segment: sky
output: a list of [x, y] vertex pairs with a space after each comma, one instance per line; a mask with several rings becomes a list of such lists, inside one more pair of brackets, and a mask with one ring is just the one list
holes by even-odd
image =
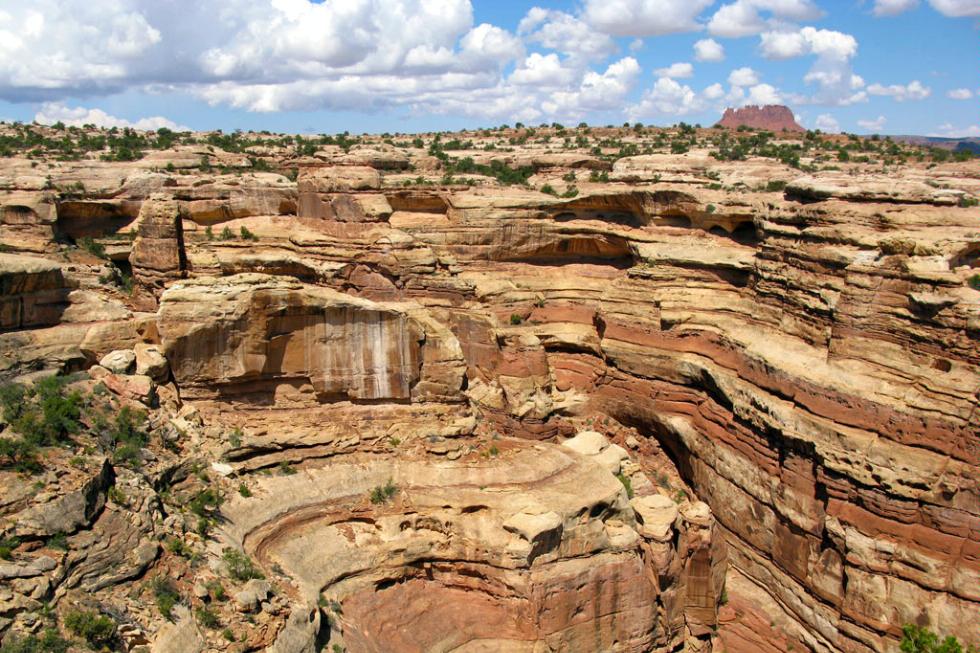
[[680, 121], [714, 125], [726, 107], [778, 103], [789, 105], [803, 126], [831, 132], [980, 136], [980, 0], [540, 0], [536, 3], [505, 0], [34, 0], [0, 0], [0, 120], [204, 130], [252, 129], [299, 133], [419, 132], [526, 123], [671, 125]]

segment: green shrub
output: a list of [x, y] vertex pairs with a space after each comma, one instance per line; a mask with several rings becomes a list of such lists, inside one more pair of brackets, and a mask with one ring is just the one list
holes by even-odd
[[243, 482], [241, 482], [238, 489], [239, 495], [245, 498], [249, 498], [253, 495], [247, 485]]
[[190, 558], [193, 554], [189, 546], [182, 540], [176, 537], [171, 537], [166, 544], [166, 549], [172, 553], [181, 557]]
[[60, 532], [53, 535], [47, 539], [46, 544], [49, 548], [67, 551], [69, 547], [66, 534]]
[[90, 237], [84, 237], [78, 240], [78, 246], [97, 257], [103, 259], [107, 258], [105, 247], [100, 243], [97, 242]]
[[205, 587], [207, 588], [209, 595], [212, 600], [220, 602], [226, 600], [227, 597], [226, 592], [221, 582], [216, 579], [212, 579], [206, 583]]
[[75, 635], [83, 638], [92, 650], [111, 649], [115, 641], [116, 626], [113, 620], [96, 612], [79, 610], [68, 613], [64, 620], [65, 626]]
[[234, 234], [228, 226], [225, 226], [220, 234], [219, 239], [223, 241], [227, 241], [234, 238]]
[[141, 461], [141, 449], [148, 443], [149, 437], [145, 430], [147, 416], [144, 411], [124, 405], [117, 413], [114, 421], [108, 431], [108, 437], [114, 450], [113, 458], [115, 462], [137, 467]]
[[223, 496], [216, 490], [209, 487], [200, 492], [192, 498], [188, 504], [189, 510], [195, 515], [199, 517], [211, 517], [223, 502]]
[[965, 196], [960, 198], [958, 205], [962, 208], [967, 208], [974, 207], [980, 205], [980, 199], [976, 198], [966, 197]]
[[0, 653], [67, 653], [70, 644], [56, 629], [48, 628], [40, 636], [32, 635], [22, 638], [9, 637], [5, 638], [4, 643], [0, 648]]
[[397, 493], [398, 489], [390, 478], [384, 485], [373, 488], [370, 497], [371, 503], [377, 505], [385, 503], [391, 499]]
[[980, 290], [980, 274], [975, 274], [970, 277], [967, 282], [970, 287], [976, 290]]
[[511, 325], [520, 325], [524, 320], [522, 315], [515, 313], [511, 313], [509, 320]]
[[207, 241], [213, 241], [215, 237], [213, 231], [212, 227], [209, 225], [205, 227], [205, 237]]
[[549, 184], [545, 183], [540, 189], [539, 188], [540, 192], [551, 195], [556, 196], [558, 195], [557, 191]]
[[976, 653], [977, 649], [972, 646], [964, 649], [961, 643], [953, 636], [948, 636], [941, 641], [939, 636], [926, 628], [911, 624], [902, 627], [903, 636], [900, 645], [900, 650], [905, 653]]
[[228, 641], [233, 643], [236, 639], [234, 634], [231, 629], [226, 627], [222, 631], [222, 636]]
[[251, 559], [243, 553], [235, 549], [227, 548], [223, 550], [222, 558], [230, 576], [235, 580], [240, 581], [245, 581], [253, 579], [261, 579], [265, 577]]
[[41, 471], [42, 467], [37, 459], [37, 451], [35, 446], [23, 439], [0, 438], [0, 469], [12, 469], [21, 473], [35, 473]]
[[201, 606], [195, 610], [195, 616], [198, 623], [202, 626], [209, 629], [215, 629], [219, 624], [219, 620], [217, 615], [211, 608]]
[[243, 224], [240, 228], [240, 234], [242, 240], [251, 241], [258, 241], [259, 237], [252, 232], [246, 227]]
[[[36, 382], [32, 388], [10, 383], [0, 389], [0, 404], [4, 420], [31, 446], [51, 446], [65, 444], [70, 441], [70, 436], [79, 432], [82, 426], [80, 421], [83, 398], [78, 391], [66, 392], [65, 387], [67, 383], [63, 377], [49, 376]], [[4, 458], [31, 453], [28, 448], [6, 445], [2, 453]]]
[[771, 192], [780, 192], [784, 190], [788, 182], [781, 180], [772, 180], [767, 183], [766, 187], [766, 191]]
[[634, 496], [634, 491], [632, 487], [632, 483], [630, 478], [621, 473], [615, 475], [624, 487], [627, 493], [628, 498], [632, 499]]
[[150, 587], [161, 615], [168, 620], [172, 620], [172, 612], [174, 607], [180, 602], [181, 598], [179, 593], [176, 587], [170, 579], [163, 576], [157, 576], [150, 582]]
[[20, 540], [15, 536], [7, 538], [0, 538], [0, 559], [7, 560], [11, 560], [13, 552], [20, 544]]

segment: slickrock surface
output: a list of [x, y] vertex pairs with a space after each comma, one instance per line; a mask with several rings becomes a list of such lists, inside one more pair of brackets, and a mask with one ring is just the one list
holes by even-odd
[[[549, 129], [293, 142], [256, 134], [226, 151], [200, 136], [133, 162], [0, 160], [0, 376], [43, 389], [42, 377], [58, 371], [81, 398], [80, 425], [62, 446], [39, 445], [35, 467], [0, 449], [0, 605], [0, 636], [15, 638], [40, 631], [79, 608], [112, 617], [121, 651], [569, 652], [892, 653], [909, 622], [979, 645], [974, 625], [980, 601], [980, 181], [975, 162], [932, 162], [918, 149], [843, 136], [734, 134], [723, 130]], [[28, 429], [10, 408], [1, 437], [13, 443]], [[124, 408], [146, 418], [131, 430], [118, 419]], [[742, 137], [745, 156], [725, 154]]]

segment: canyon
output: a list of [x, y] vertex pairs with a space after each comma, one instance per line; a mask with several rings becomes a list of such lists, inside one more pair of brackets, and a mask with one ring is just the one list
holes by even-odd
[[[35, 636], [73, 611], [111, 617], [119, 650], [164, 653], [215, 651], [331, 652], [749, 652], [892, 653], [909, 623], [980, 646], [973, 620], [980, 606], [980, 178], [975, 161], [930, 159], [929, 149], [856, 137], [691, 128], [549, 126], [436, 134], [295, 139], [271, 134], [189, 134], [130, 161], [18, 153], [0, 161], [0, 379], [37, 389], [53, 373], [80, 398], [77, 427], [60, 446], [41, 445], [33, 466], [0, 448], [0, 538], [9, 553], [0, 563], [0, 638]], [[5, 406], [3, 439], [17, 441], [20, 398]], [[138, 428], [119, 422], [125, 408], [146, 418]]]

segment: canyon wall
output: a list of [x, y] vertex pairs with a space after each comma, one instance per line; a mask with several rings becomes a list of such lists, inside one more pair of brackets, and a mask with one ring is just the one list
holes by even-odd
[[[52, 220], [39, 210], [0, 231], [0, 238], [23, 251], [5, 274], [3, 306], [29, 306], [53, 294], [68, 304], [55, 315], [4, 308], [3, 373], [12, 377], [40, 368], [87, 369], [112, 350], [153, 344], [171, 370], [159, 390], [184, 414], [192, 407], [201, 425], [190, 429], [196, 458], [216, 461], [250, 496], [229, 494], [215, 535], [221, 545], [243, 550], [281, 583], [292, 615], [266, 639], [275, 651], [311, 650], [325, 636], [357, 651], [703, 651], [896, 652], [902, 625], [913, 623], [973, 641], [972, 619], [980, 608], [980, 292], [968, 283], [980, 261], [980, 213], [963, 200], [980, 194], [980, 177], [965, 164], [904, 168], [898, 177], [866, 168], [805, 174], [772, 161], [719, 162], [702, 154], [618, 158], [605, 181], [587, 181], [601, 160], [540, 161], [534, 183], [576, 178], [578, 195], [565, 198], [495, 183], [414, 185], [398, 154], [355, 150], [301, 165], [294, 196], [281, 176], [254, 175], [224, 200], [155, 183], [125, 196], [140, 203], [129, 261], [137, 287], [132, 297], [97, 289], [98, 260], [81, 260], [62, 277], [27, 258]], [[213, 238], [209, 225], [245, 230], [256, 238]], [[58, 215], [56, 227], [70, 232], [75, 218]], [[431, 165], [421, 152], [408, 152], [413, 165]]]

